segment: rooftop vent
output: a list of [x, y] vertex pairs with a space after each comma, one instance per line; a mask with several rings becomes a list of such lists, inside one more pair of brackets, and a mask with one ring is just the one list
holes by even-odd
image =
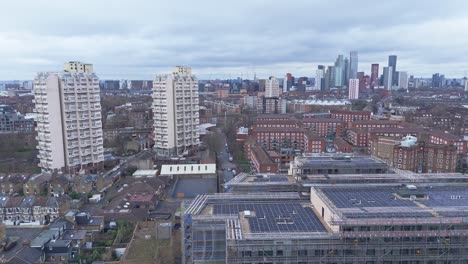
[[243, 211], [245, 218], [246, 216], [246, 218], [251, 216], [251, 211], [249, 210], [244, 210], [244, 213]]

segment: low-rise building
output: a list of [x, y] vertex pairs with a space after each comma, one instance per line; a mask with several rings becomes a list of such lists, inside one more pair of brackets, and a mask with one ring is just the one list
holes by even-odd
[[399, 140], [385, 137], [378, 137], [372, 141], [372, 155], [381, 159], [386, 162], [391, 166], [398, 169], [406, 170], [418, 173], [451, 173], [456, 171], [457, 161], [457, 151], [455, 146], [451, 145], [439, 145], [423, 142], [412, 136], [407, 136]]
[[347, 125], [346, 121], [340, 119], [328, 118], [303, 118], [303, 124], [307, 127], [313, 132], [322, 137], [333, 137], [342, 135]]
[[361, 184], [341, 185], [326, 184], [312, 186], [309, 200], [301, 199], [297, 193], [272, 192], [254, 193], [233, 193], [202, 195], [193, 200], [183, 213], [182, 263], [372, 263], [415, 263], [424, 259], [426, 263], [459, 263], [467, 259], [468, 231], [464, 218], [468, 215], [468, 207], [464, 199], [468, 194], [465, 182], [456, 186], [442, 181], [436, 185], [424, 182], [409, 184], [399, 182], [374, 185]]
[[350, 128], [364, 128], [368, 129], [379, 128], [394, 128], [399, 127], [400, 122], [385, 120], [358, 120], [352, 122]]
[[12, 225], [19, 226], [17, 225], [26, 226], [38, 226], [47, 225], [59, 217], [59, 205], [56, 198], [52, 196], [29, 195], [24, 197], [7, 197], [5, 196], [1, 198], [2, 211], [1, 222], [7, 226]]
[[384, 162], [378, 159], [368, 156], [359, 156], [340, 154], [304, 154], [301, 156], [296, 156], [294, 160], [290, 163], [289, 174], [298, 177], [313, 174], [365, 174], [386, 173], [388, 170], [388, 165]]
[[330, 110], [331, 118], [336, 119], [345, 120], [349, 128], [350, 126], [351, 128], [352, 123], [356, 121], [363, 120], [369, 120], [371, 115], [371, 111], [348, 111], [332, 110], [331, 112]]
[[34, 132], [34, 120], [26, 117], [20, 113], [16, 111], [13, 107], [6, 105], [0, 105], [0, 133], [29, 133]]
[[261, 173], [276, 173], [278, 170], [278, 163], [273, 160], [268, 154], [262, 146], [258, 145], [255, 146], [251, 148], [251, 155], [250, 157], [252, 166], [255, 170], [256, 172]]
[[167, 176], [171, 178], [216, 178], [216, 164], [176, 164], [172, 165], [161, 165], [161, 171], [160, 176]]

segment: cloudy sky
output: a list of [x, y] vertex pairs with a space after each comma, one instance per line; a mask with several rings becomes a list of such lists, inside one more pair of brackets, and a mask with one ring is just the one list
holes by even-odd
[[224, 78], [240, 76], [253, 79], [254, 71], [259, 78], [271, 75], [284, 76], [287, 71], [297, 76], [313, 76], [318, 64], [331, 65], [339, 53], [348, 56], [350, 50], [359, 50], [359, 69], [369, 73], [371, 63], [386, 64], [389, 54], [398, 54], [397, 70], [404, 70], [414, 75], [426, 77], [435, 72], [445, 73], [448, 77], [463, 77], [468, 68], [468, 1], [398, 0], [387, 1], [347, 0], [293, 0], [283, 1], [249, 0], [174, 0], [170, 1], [150, 0], [86, 0], [74, 1], [52, 0], [13, 0], [0, 2], [0, 79], [32, 79], [37, 71], [61, 70], [63, 62], [70, 60], [79, 60], [92, 63], [101, 79], [152, 79], [155, 74], [167, 72], [175, 65], [189, 65], [200, 78]]

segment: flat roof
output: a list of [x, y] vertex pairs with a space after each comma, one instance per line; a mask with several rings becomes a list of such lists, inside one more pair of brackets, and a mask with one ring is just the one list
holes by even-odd
[[310, 207], [304, 205], [299, 202], [284, 202], [266, 203], [252, 201], [248, 203], [235, 203], [217, 204], [213, 205], [213, 215], [238, 215], [242, 212], [241, 221], [245, 218], [247, 227], [251, 234], [260, 233], [284, 233], [307, 232], [325, 232], [327, 231]]
[[372, 186], [340, 186], [314, 187], [315, 191], [324, 196], [323, 201], [330, 204], [334, 209], [338, 215], [345, 219], [368, 218], [379, 218], [383, 219], [396, 218], [431, 218], [454, 217], [468, 217], [468, 189], [465, 182], [465, 186], [445, 185], [413, 184], [416, 187], [408, 188], [404, 185]]
[[361, 166], [376, 165], [387, 166], [387, 164], [383, 161], [370, 156], [357, 156], [342, 154], [307, 154], [302, 156], [297, 156], [295, 159], [295, 163], [304, 166], [325, 166], [329, 165], [338, 166], [343, 165], [341, 166], [357, 165]]
[[306, 200], [300, 199], [298, 193], [279, 193], [262, 193], [234, 194], [226, 193], [222, 194], [202, 195], [197, 197], [186, 210], [185, 214], [190, 216], [194, 222], [198, 219], [203, 221], [211, 218], [219, 220], [226, 221], [228, 240], [235, 234], [236, 239], [261, 239], [265, 237], [288, 237], [295, 236], [316, 237], [330, 234], [313, 210], [310, 203]]
[[158, 170], [136, 170], [132, 175], [132, 176], [137, 177], [153, 177], [157, 175]]
[[160, 175], [187, 175], [208, 174], [215, 174], [216, 172], [216, 164], [179, 164], [175, 165], [162, 165], [161, 167], [161, 171]]

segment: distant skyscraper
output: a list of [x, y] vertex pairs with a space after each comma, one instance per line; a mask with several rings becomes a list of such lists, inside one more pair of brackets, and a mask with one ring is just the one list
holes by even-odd
[[360, 91], [364, 91], [366, 88], [366, 87], [368, 80], [366, 80], [370, 77], [368, 76], [366, 76], [364, 72], [357, 72], [357, 78], [355, 79], [359, 79], [359, 89]]
[[384, 67], [383, 70], [383, 85], [385, 90], [391, 90], [392, 88], [392, 78], [393, 71], [392, 67]]
[[174, 70], [172, 74], [165, 74], [157, 75], [153, 83], [153, 111], [154, 115], [153, 119], [154, 137], [155, 143], [154, 148], [159, 156], [178, 156], [189, 150], [195, 150], [199, 144], [199, 105], [198, 82], [197, 78], [192, 73], [190, 67], [177, 66]]
[[467, 92], [468, 92], [468, 81], [465, 77], [464, 83], [465, 81], [464, 85], [465, 85], [464, 91]]
[[324, 68], [324, 66], [320, 65], [316, 71], [315, 82], [315, 90], [324, 90], [324, 80], [323, 80], [325, 75]]
[[401, 90], [402, 89], [408, 90], [408, 76], [407, 72], [400, 71], [399, 73], [398, 71], [398, 86]]
[[330, 90], [334, 85], [334, 66], [328, 66], [325, 74], [324, 81], [324, 90]]
[[397, 85], [398, 80], [397, 79], [396, 73], [397, 61], [397, 56], [395, 55], [390, 55], [388, 61], [388, 66], [391, 67], [392, 67], [392, 85]]
[[347, 86], [349, 82], [350, 74], [350, 63], [348, 59], [349, 58], [345, 58], [344, 60], [343, 75], [343, 86], [345, 85]]
[[370, 86], [373, 91], [374, 87], [379, 85], [379, 64], [372, 64], [371, 67], [371, 75]]
[[349, 82], [349, 98], [350, 100], [354, 99], [358, 99], [359, 97], [359, 79], [350, 79]]
[[103, 135], [101, 119], [101, 111], [99, 87], [99, 80], [93, 71], [93, 65], [79, 62], [69, 62], [64, 65], [65, 72], [44, 72], [38, 73], [34, 81], [34, 98], [37, 128], [39, 167], [44, 171], [50, 171], [59, 170], [68, 172], [88, 168], [101, 166], [104, 160], [103, 151]]
[[265, 97], [268, 98], [275, 97], [279, 97], [280, 95], [279, 82], [276, 77], [272, 76], [270, 76], [269, 79], [266, 80], [265, 91]]
[[290, 91], [290, 90], [293, 85], [293, 77], [291, 73], [287, 73], [283, 81], [283, 92], [287, 92]]
[[439, 73], [435, 73], [434, 75], [433, 73], [432, 79], [432, 83], [431, 87], [434, 88], [439, 88], [440, 86], [440, 78]]
[[351, 51], [350, 54], [350, 61], [349, 74], [349, 78], [351, 79], [355, 79], [357, 78], [358, 66], [358, 52], [356, 51]]
[[335, 81], [333, 85], [335, 87], [340, 87], [340, 88], [344, 86], [344, 81], [346, 70], [345, 63], [343, 55], [339, 55], [336, 60], [334, 70], [334, 81]]

